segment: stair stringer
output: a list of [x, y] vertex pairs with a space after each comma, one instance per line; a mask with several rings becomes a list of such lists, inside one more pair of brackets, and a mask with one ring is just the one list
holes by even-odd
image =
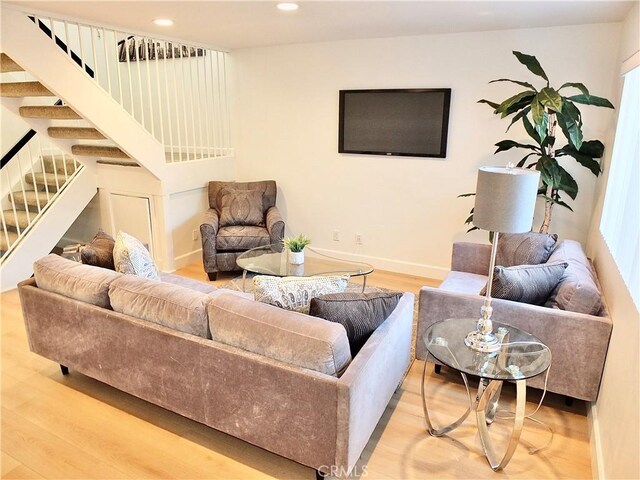
[[[166, 171], [166, 164], [164, 146], [149, 133], [120, 105], [106, 92], [92, 80], [49, 38], [23, 13], [9, 8], [3, 8], [1, 17], [2, 37], [2, 50], [29, 73], [97, 129], [143, 167], [150, 171], [157, 178], [162, 180]], [[41, 122], [30, 122], [35, 119], [26, 119], [30, 123], [40, 123], [39, 128], [31, 127], [40, 133], [45, 125]], [[8, 102], [2, 101], [7, 106]]]
[[60, 193], [56, 200], [46, 207], [41, 216], [31, 227], [0, 266], [0, 292], [15, 288], [19, 282], [31, 276], [33, 272], [33, 261], [49, 254], [97, 192], [97, 179], [95, 173], [90, 169], [82, 167], [68, 183]]

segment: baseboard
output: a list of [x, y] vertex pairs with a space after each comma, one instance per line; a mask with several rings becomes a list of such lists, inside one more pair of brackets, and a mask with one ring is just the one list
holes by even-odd
[[326, 249], [320, 248], [312, 248], [317, 252], [342, 259], [370, 264], [376, 269], [416, 276], [425, 277], [434, 279], [443, 280], [450, 270], [447, 268], [404, 261], [364, 255]]
[[599, 425], [597, 413], [597, 407], [595, 402], [590, 402], [587, 410], [590, 444], [591, 456], [592, 478], [595, 480], [605, 480], [603, 457], [602, 447], [600, 437]]
[[182, 268], [192, 263], [194, 263], [201, 259], [202, 249], [199, 249], [192, 251], [185, 254], [174, 257], [174, 270]]

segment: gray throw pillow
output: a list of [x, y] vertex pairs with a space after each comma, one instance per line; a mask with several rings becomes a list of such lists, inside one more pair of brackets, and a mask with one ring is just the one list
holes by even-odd
[[496, 259], [496, 265], [507, 267], [519, 265], [538, 265], [546, 262], [551, 254], [558, 238], [557, 234], [547, 234], [532, 232], [512, 234], [500, 234], [498, 244]]
[[[536, 305], [543, 305], [562, 277], [568, 264], [564, 262], [551, 264], [531, 265], [522, 265], [510, 267], [495, 266], [491, 296], [495, 298], [503, 299]], [[486, 286], [479, 294], [486, 295]]]
[[243, 190], [223, 189], [218, 196], [217, 201], [218, 207], [220, 211], [220, 227], [233, 226], [264, 226], [263, 197], [263, 192], [258, 190]]
[[393, 292], [374, 293], [339, 293], [322, 295], [311, 299], [309, 314], [333, 322], [342, 324], [346, 329], [352, 357], [356, 355], [373, 332], [386, 320], [396, 307], [403, 293]]
[[81, 248], [80, 254], [82, 263], [85, 264], [115, 270], [113, 251], [115, 243], [115, 240], [101, 229], [100, 228], [90, 243]]

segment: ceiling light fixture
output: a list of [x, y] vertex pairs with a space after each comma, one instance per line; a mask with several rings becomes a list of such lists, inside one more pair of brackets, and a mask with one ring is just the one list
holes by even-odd
[[277, 8], [280, 10], [285, 11], [293, 11], [298, 9], [299, 8], [298, 4], [291, 2], [282, 2], [277, 4]]
[[173, 21], [169, 19], [165, 19], [159, 18], [161, 19], [154, 19], [153, 22], [155, 25], [162, 26], [171, 26], [173, 25]]

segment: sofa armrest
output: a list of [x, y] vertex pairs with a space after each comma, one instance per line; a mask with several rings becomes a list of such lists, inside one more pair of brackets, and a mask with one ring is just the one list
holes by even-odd
[[402, 381], [409, 366], [414, 304], [414, 294], [404, 293], [394, 311], [370, 337], [338, 381], [338, 396], [339, 402], [336, 466], [346, 467], [349, 472], [354, 466], [361, 454], [393, 395]]
[[488, 275], [491, 251], [491, 245], [465, 242], [455, 242], [453, 245], [451, 266], [451, 270], [471, 273], [483, 275]]
[[[607, 317], [600, 317], [499, 299], [492, 299], [494, 321], [514, 326], [534, 335], [550, 348], [553, 358], [549, 378], [548, 389], [554, 392], [585, 400], [596, 400], [612, 329], [611, 319]], [[427, 349], [422, 339], [430, 324], [450, 318], [474, 318], [479, 317], [484, 296], [455, 293], [429, 287], [423, 287], [420, 292], [417, 336], [416, 343], [416, 357], [422, 359], [427, 358]], [[544, 388], [544, 375], [540, 375], [528, 381], [531, 386], [538, 388]]]
[[273, 206], [268, 209], [266, 215], [266, 227], [269, 233], [270, 237], [270, 243], [278, 245], [282, 242], [284, 235], [284, 231], [285, 225], [280, 213], [277, 207]]
[[219, 227], [219, 219], [218, 212], [214, 209], [210, 209], [205, 212], [200, 228], [202, 247], [202, 253], [205, 272], [212, 272], [216, 271], [216, 238]]

